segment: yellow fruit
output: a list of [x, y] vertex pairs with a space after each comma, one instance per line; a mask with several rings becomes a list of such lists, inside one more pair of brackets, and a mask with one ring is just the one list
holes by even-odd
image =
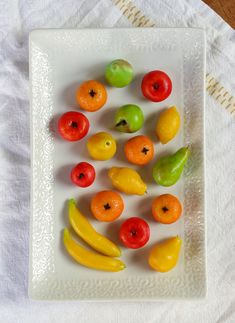
[[133, 194], [142, 195], [146, 193], [147, 187], [145, 183], [143, 181], [138, 173], [134, 170], [130, 168], [124, 167], [111, 167], [113, 168], [109, 169], [108, 175], [111, 180], [114, 187], [120, 191], [125, 193], [128, 194]]
[[175, 137], [179, 129], [180, 125], [180, 116], [175, 106], [172, 106], [166, 110], [161, 113], [156, 125], [156, 134], [162, 144], [165, 144]]
[[87, 142], [87, 148], [90, 155], [93, 159], [98, 160], [107, 160], [112, 158], [116, 152], [116, 142], [114, 138], [108, 133], [104, 132], [99, 132], [90, 137]]
[[174, 268], [178, 262], [180, 250], [182, 242], [181, 238], [177, 236], [176, 236], [159, 243], [154, 246], [150, 252], [149, 259], [149, 265], [155, 270], [161, 272], [167, 272]]
[[118, 246], [117, 246], [110, 240], [96, 231], [87, 219], [79, 210], [76, 206], [75, 200], [70, 198], [69, 203], [69, 219], [70, 223], [74, 230], [78, 235], [81, 238], [88, 244], [96, 250], [108, 256], [113, 257], [118, 257], [122, 254]]
[[88, 250], [83, 247], [76, 242], [71, 236], [69, 230], [65, 227], [63, 234], [63, 239], [64, 245], [66, 249], [73, 259], [75, 260], [82, 265], [87, 267], [90, 268], [107, 271], [113, 272], [117, 272], [122, 270], [125, 269], [125, 264], [121, 261], [118, 259], [112, 258], [105, 256], [99, 254]]

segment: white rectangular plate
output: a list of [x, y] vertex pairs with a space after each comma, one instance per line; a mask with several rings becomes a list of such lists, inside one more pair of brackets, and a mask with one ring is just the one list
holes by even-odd
[[[38, 30], [31, 33], [30, 40], [31, 115], [32, 175], [32, 204], [31, 225], [29, 295], [35, 299], [130, 299], [153, 300], [157, 299], [198, 298], [204, 297], [206, 293], [205, 236], [204, 193], [204, 134], [203, 125], [204, 115], [205, 35], [201, 29], [129, 29]], [[113, 223], [99, 223], [92, 218], [89, 208], [90, 198], [96, 191], [113, 188], [107, 176], [107, 169], [112, 166], [128, 165], [123, 154], [123, 142], [134, 134], [117, 133], [113, 128], [114, 112], [118, 107], [128, 103], [133, 103], [142, 107], [146, 120], [143, 129], [137, 133], [149, 135], [155, 143], [156, 156], [153, 163], [144, 168], [133, 167], [139, 170], [148, 185], [148, 193], [144, 196], [124, 196], [125, 208], [123, 215]], [[127, 267], [124, 271], [117, 273], [100, 272], [83, 267], [73, 261], [64, 250], [61, 237], [62, 229], [68, 225], [66, 202], [71, 196], [76, 199], [80, 208], [89, 218], [97, 229], [118, 243], [118, 228], [123, 220], [131, 216], [140, 216], [147, 220], [151, 229], [151, 239], [143, 249], [133, 250], [123, 248], [122, 260], [126, 263]], [[121, 89], [107, 87], [108, 100], [104, 108], [95, 113], [86, 113], [91, 123], [89, 135], [99, 131], [109, 131], [118, 141], [118, 152], [112, 160], [104, 162], [91, 162], [86, 150], [87, 136], [79, 142], [71, 143], [62, 140], [57, 134], [56, 127], [58, 116], [70, 110], [77, 110], [75, 99], [75, 89], [83, 80], [96, 79], [103, 81], [104, 69], [106, 64], [116, 58], [124, 58], [134, 66], [135, 78], [131, 86]], [[187, 167], [180, 181], [172, 187], [166, 188], [155, 185], [151, 176], [152, 165], [159, 156], [174, 152], [184, 145], [190, 145], [192, 153]], [[148, 253], [153, 244], [160, 240], [178, 234], [184, 239], [179, 264], [171, 272], [163, 274], [151, 270], [147, 263]], [[141, 97], [140, 88], [141, 79], [145, 73], [158, 68], [168, 73], [173, 81], [173, 91], [168, 99], [159, 103], [152, 103]], [[183, 203], [184, 211], [180, 220], [173, 225], [162, 225], [154, 222], [151, 216], [151, 202], [153, 197], [167, 192], [177, 195]], [[180, 132], [175, 139], [166, 145], [158, 143], [153, 133], [158, 113], [170, 105], [176, 105], [180, 112], [182, 122]], [[78, 188], [70, 183], [69, 174], [72, 167], [80, 161], [89, 161], [96, 167], [97, 177], [95, 184], [86, 189]]]

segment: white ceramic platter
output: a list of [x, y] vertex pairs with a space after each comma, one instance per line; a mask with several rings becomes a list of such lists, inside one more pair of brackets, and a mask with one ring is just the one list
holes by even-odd
[[[201, 29], [133, 29], [35, 30], [30, 35], [31, 120], [32, 174], [30, 261], [29, 294], [31, 298], [48, 300], [55, 299], [138, 300], [174, 299], [183, 298], [200, 298], [206, 295], [205, 234], [204, 193], [204, 86], [205, 60], [205, 35]], [[131, 216], [140, 216], [149, 222], [151, 230], [151, 239], [143, 249], [135, 250], [122, 248], [122, 259], [128, 267], [123, 271], [118, 273], [100, 272], [83, 267], [73, 261], [65, 252], [62, 242], [62, 229], [68, 225], [66, 202], [71, 196], [76, 199], [80, 208], [98, 230], [114, 241], [118, 243], [118, 229], [123, 220]], [[99, 131], [109, 131], [118, 141], [118, 152], [112, 160], [103, 162], [91, 161], [86, 150], [87, 136], [79, 142], [71, 143], [62, 140], [58, 135], [56, 129], [58, 117], [69, 110], [78, 110], [75, 100], [75, 89], [83, 80], [96, 79], [103, 81], [105, 64], [117, 58], [124, 58], [134, 66], [135, 78], [131, 85], [121, 89], [108, 87], [108, 100], [104, 108], [94, 113], [86, 113], [91, 125], [89, 135]], [[106, 172], [109, 167], [127, 165], [123, 152], [123, 144], [126, 139], [141, 133], [149, 135], [155, 142], [156, 155], [152, 164], [144, 168], [137, 168], [148, 185], [148, 193], [144, 196], [123, 196], [125, 203], [125, 210], [121, 217], [113, 223], [100, 223], [92, 218], [89, 208], [90, 198], [95, 192], [105, 189], [113, 189]], [[152, 165], [158, 157], [174, 152], [184, 145], [190, 145], [192, 152], [190, 160], [182, 178], [176, 185], [168, 188], [157, 186], [152, 180]], [[169, 273], [162, 274], [149, 269], [147, 261], [149, 250], [154, 243], [160, 240], [178, 234], [183, 238], [183, 246], [177, 267]], [[141, 79], [145, 73], [158, 68], [168, 73], [173, 83], [173, 91], [168, 99], [160, 103], [152, 103], [143, 98], [140, 91]], [[168, 192], [177, 195], [184, 205], [183, 217], [173, 225], [162, 225], [154, 222], [151, 216], [151, 202], [154, 196]], [[127, 103], [133, 103], [142, 107], [145, 117], [144, 129], [135, 134], [123, 134], [113, 130], [115, 109]], [[170, 105], [176, 105], [180, 112], [182, 122], [180, 132], [175, 139], [165, 146], [157, 142], [154, 132], [157, 117], [161, 111]], [[96, 168], [97, 178], [94, 184], [86, 189], [78, 188], [71, 184], [69, 174], [72, 167], [80, 161], [90, 161]]]

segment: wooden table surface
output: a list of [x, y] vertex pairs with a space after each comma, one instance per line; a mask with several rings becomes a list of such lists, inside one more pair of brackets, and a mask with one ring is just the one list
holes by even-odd
[[203, 1], [222, 17], [232, 28], [235, 28], [235, 0], [203, 0]]

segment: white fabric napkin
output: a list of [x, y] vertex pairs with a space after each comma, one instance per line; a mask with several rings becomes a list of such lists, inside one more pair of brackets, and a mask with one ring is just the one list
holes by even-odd
[[[28, 78], [28, 34], [32, 29], [41, 28], [112, 27], [132, 26], [131, 18], [127, 18], [122, 6], [109, 0], [79, 0], [46, 0], [42, 1], [30, 0], [19, 0], [12, 1], [0, 0], [0, 179], [0, 322], [9, 323], [63, 323], [120, 322], [151, 323], [155, 322], [206, 323], [235, 322], [235, 165], [235, 120], [232, 114], [233, 107], [226, 108], [220, 99], [208, 94], [206, 105], [206, 148], [207, 208], [208, 288], [208, 299], [200, 301], [143, 303], [145, 302], [109, 302], [32, 302], [27, 297], [29, 216], [30, 172]], [[198, 0], [139, 0], [130, 2], [124, 1], [125, 6], [135, 5], [141, 13], [158, 27], [177, 26], [199, 26], [207, 30], [207, 71], [215, 78], [214, 87], [221, 85], [231, 94], [235, 92], [235, 54], [235, 32], [203, 3]]]

